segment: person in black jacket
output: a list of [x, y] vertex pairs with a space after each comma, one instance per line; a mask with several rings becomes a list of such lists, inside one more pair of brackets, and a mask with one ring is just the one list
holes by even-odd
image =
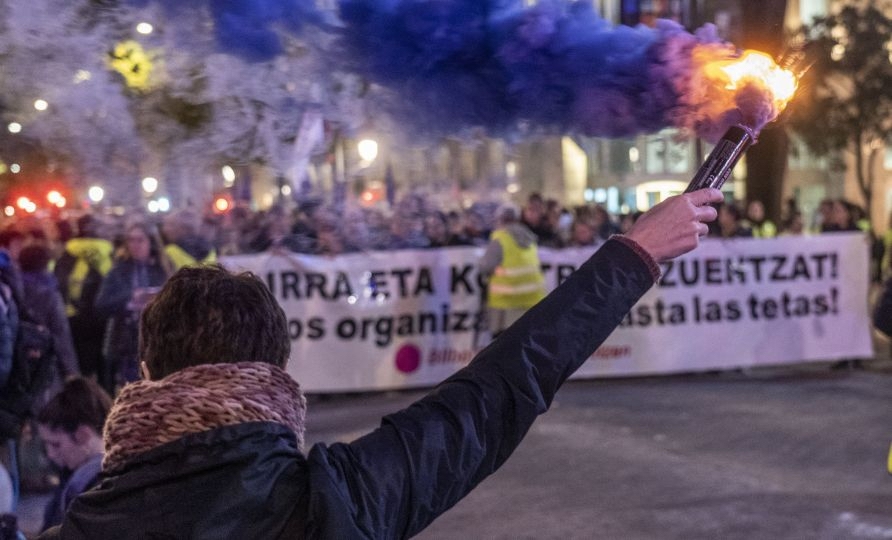
[[108, 320], [103, 343], [103, 354], [107, 371], [101, 379], [106, 391], [113, 395], [118, 386], [138, 379], [137, 343], [138, 339], [138, 320], [142, 309], [165, 281], [169, 273], [157, 234], [150, 225], [138, 221], [127, 226], [124, 247], [112, 268], [103, 281], [95, 301], [95, 310]]
[[290, 348], [285, 315], [263, 283], [251, 274], [233, 275], [217, 267], [186, 268], [173, 275], [141, 316], [140, 352], [145, 380], [126, 386], [115, 402], [104, 429], [105, 451], [101, 484], [74, 500], [60, 528], [52, 530], [41, 538], [264, 538], [406, 538], [418, 533], [504, 463], [523, 438], [537, 416], [547, 410], [560, 386], [593, 352], [660, 275], [659, 263], [694, 249], [717, 213], [709, 204], [722, 200], [720, 191], [712, 189], [672, 197], [645, 213], [625, 236], [615, 235], [553, 292], [524, 315], [466, 366], [408, 408], [385, 417], [378, 429], [349, 443], [317, 444], [303, 454], [305, 402], [297, 383], [283, 370]]

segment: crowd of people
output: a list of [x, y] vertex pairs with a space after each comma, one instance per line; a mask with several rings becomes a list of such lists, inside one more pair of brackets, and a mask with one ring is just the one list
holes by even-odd
[[[29, 216], [8, 221], [0, 232], [0, 287], [8, 289], [9, 303], [24, 307], [18, 310], [52, 331], [56, 364], [52, 381], [31, 409], [38, 422], [30, 431], [33, 438], [39, 433], [51, 461], [67, 472], [62, 487], [70, 485], [72, 475], [84, 464], [98, 470], [95, 444], [108, 408], [106, 402], [126, 384], [140, 379], [138, 360], [138, 324], [141, 311], [176, 270], [184, 266], [214, 262], [221, 256], [276, 250], [328, 256], [367, 250], [439, 248], [453, 246], [487, 246], [480, 268], [485, 275], [493, 272], [505, 250], [526, 248], [529, 244], [547, 248], [592, 247], [602, 244], [614, 234], [628, 232], [640, 214], [610, 215], [602, 205], [592, 204], [566, 208], [557, 201], [531, 193], [524, 205], [506, 213], [511, 205], [482, 201], [462, 210], [443, 211], [423, 196], [412, 192], [387, 211], [373, 207], [338, 208], [312, 201], [299, 204], [289, 211], [280, 205], [258, 213], [239, 206], [224, 214], [183, 210], [154, 221], [150, 215], [117, 216], [86, 213], [77, 216], [48, 218]], [[709, 237], [767, 237], [838, 231], [869, 231], [863, 210], [845, 200], [827, 200], [821, 204], [814, 228], [806, 226], [801, 212], [790, 202], [779, 227], [766, 218], [762, 203], [753, 200], [744, 208], [732, 200], [717, 204], [718, 219], [709, 224]], [[501, 331], [546, 294], [542, 289], [530, 303], [496, 305], [499, 295], [493, 294], [490, 302], [505, 319], [495, 329]], [[61, 486], [48, 509], [46, 527], [58, 522], [67, 499]], [[83, 425], [60, 418], [59, 398], [71, 401], [63, 409], [88, 411]], [[68, 462], [48, 446], [69, 439], [84, 446], [69, 444], [78, 458]], [[4, 355], [12, 352], [0, 349], [0, 366]], [[495, 285], [518, 286], [508, 281]]]
[[[500, 202], [479, 202], [459, 210], [444, 210], [419, 193], [408, 193], [388, 211], [378, 207], [339, 208], [314, 201], [304, 202], [287, 211], [282, 205], [256, 212], [238, 205], [227, 213], [200, 213], [187, 209], [158, 218], [150, 214], [121, 216], [90, 214], [52, 219], [32, 216], [10, 219], [0, 231], [0, 260], [12, 269], [11, 294], [29, 305], [33, 315], [56, 335], [60, 377], [78, 374], [95, 377], [108, 393], [138, 377], [135, 362], [137, 318], [141, 308], [176, 269], [189, 264], [215, 262], [218, 257], [272, 250], [329, 256], [367, 250], [442, 248], [450, 246], [487, 246], [496, 227]], [[539, 248], [593, 247], [602, 243], [613, 234], [627, 232], [640, 213], [612, 215], [599, 203], [568, 207], [533, 192], [520, 208], [519, 223], [531, 232]], [[752, 200], [745, 208], [732, 200], [718, 204], [718, 219], [710, 225], [710, 236], [722, 238], [741, 237], [764, 237], [838, 231], [870, 231], [863, 211], [851, 202], [828, 199], [821, 204], [812, 227], [808, 227], [794, 203], [788, 202], [779, 227], [766, 218], [762, 203]], [[881, 241], [874, 258], [882, 259], [883, 246]]]

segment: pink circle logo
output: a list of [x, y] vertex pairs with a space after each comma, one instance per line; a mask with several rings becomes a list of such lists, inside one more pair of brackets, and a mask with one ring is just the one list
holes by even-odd
[[412, 344], [406, 344], [399, 348], [396, 354], [395, 359], [396, 368], [401, 372], [408, 374], [414, 372], [419, 368], [421, 361], [421, 352], [419, 348]]

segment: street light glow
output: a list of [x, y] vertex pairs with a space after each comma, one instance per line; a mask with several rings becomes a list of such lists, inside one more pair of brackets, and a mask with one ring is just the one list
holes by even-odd
[[230, 165], [226, 165], [222, 167], [221, 172], [223, 176], [225, 183], [227, 187], [231, 186], [234, 182], [235, 178], [235, 171]]
[[20, 123], [16, 122], [10, 122], [8, 125], [8, 131], [11, 133], [16, 134], [21, 132], [22, 130], [22, 126]]
[[358, 142], [357, 150], [361, 159], [367, 162], [371, 162], [374, 161], [378, 154], [378, 143], [371, 139], [363, 139]]
[[147, 22], [139, 22], [136, 27], [136, 31], [141, 34], [146, 35], [153, 33], [153, 25]]
[[150, 200], [147, 204], [147, 208], [150, 213], [157, 213], [159, 210], [159, 204], [157, 200]]
[[38, 99], [34, 101], [34, 108], [39, 111], [45, 111], [48, 107], [48, 102], [42, 99]]
[[104, 189], [99, 186], [91, 186], [88, 191], [88, 197], [93, 203], [97, 203], [101, 201], [104, 197]]
[[56, 204], [60, 200], [64, 198], [59, 191], [55, 190], [51, 190], [47, 195], [47, 201], [52, 204]]
[[73, 83], [78, 84], [84, 82], [91, 79], [92, 75], [89, 71], [83, 69], [79, 69], [73, 77]]
[[169, 199], [165, 197], [162, 197], [158, 199], [158, 210], [161, 212], [166, 212], [170, 210], [170, 203]]
[[10, 171], [15, 174], [19, 173], [21, 170], [21, 166], [17, 163], [12, 163], [10, 166]]
[[142, 179], [142, 183], [141, 183], [143, 191], [147, 193], [153, 193], [157, 190], [158, 186], [158, 180], [155, 178], [150, 176]]

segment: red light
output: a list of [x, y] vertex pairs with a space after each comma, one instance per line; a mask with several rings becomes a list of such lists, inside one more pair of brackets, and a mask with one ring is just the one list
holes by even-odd
[[227, 198], [223, 197], [218, 197], [214, 203], [214, 207], [215, 211], [221, 213], [225, 212], [230, 209], [231, 203]]

